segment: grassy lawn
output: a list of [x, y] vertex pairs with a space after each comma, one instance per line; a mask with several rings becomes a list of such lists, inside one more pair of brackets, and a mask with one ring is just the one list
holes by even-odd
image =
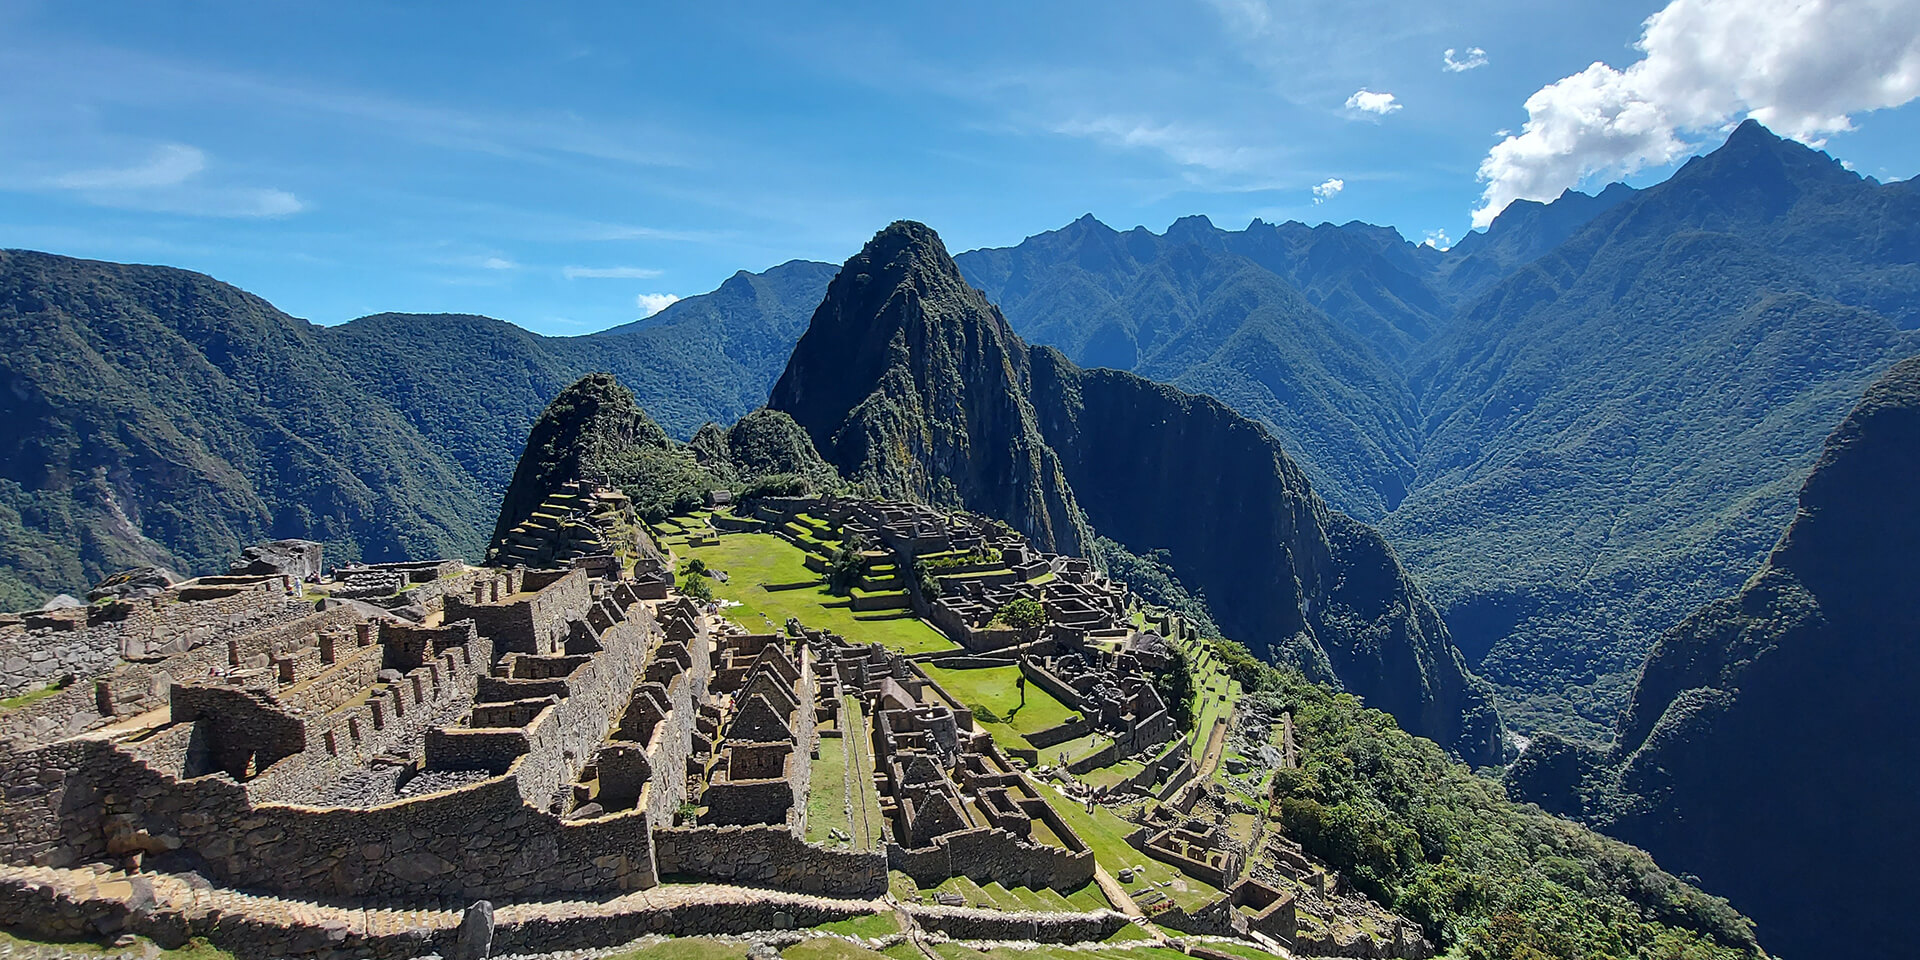
[[1180, 951], [1151, 945], [1149, 941], [1113, 942], [1090, 949], [1081, 948], [1076, 945], [1040, 945], [1033, 948], [997, 947], [984, 951], [958, 944], [943, 943], [932, 945], [936, 955], [949, 960], [1185, 960], [1187, 955]]
[[233, 955], [217, 948], [197, 937], [178, 949], [162, 949], [144, 938], [137, 938], [136, 945], [126, 948], [118, 948], [86, 941], [44, 941], [25, 939], [0, 931], [0, 957], [36, 957], [47, 956], [116, 958], [121, 957], [151, 957], [160, 960], [233, 960]]
[[923, 664], [928, 676], [962, 704], [984, 706], [1000, 717], [1011, 717], [1008, 723], [982, 723], [984, 727], [1002, 747], [1031, 748], [1024, 735], [1059, 725], [1077, 716], [1073, 710], [1043, 689], [1030, 683], [1026, 686], [1025, 707], [1021, 706], [1021, 693], [1015, 682], [1020, 670], [1015, 666], [956, 669]]
[[892, 611], [857, 613], [844, 606], [825, 606], [846, 603], [846, 598], [828, 595], [822, 586], [776, 591], [765, 590], [763, 584], [785, 584], [821, 581], [820, 575], [804, 567], [804, 551], [773, 534], [737, 533], [719, 536], [705, 546], [674, 545], [678, 560], [700, 558], [711, 569], [727, 572], [730, 582], [712, 581], [715, 597], [741, 604], [726, 610], [728, 616], [750, 630], [780, 631], [789, 617], [795, 617], [811, 628], [831, 630], [857, 643], [876, 642], [908, 654], [956, 650], [960, 647], [924, 621]]
[[874, 939], [900, 933], [898, 920], [891, 912], [866, 915], [847, 920], [837, 921], [819, 925], [813, 928], [818, 931]]
[[696, 937], [692, 938], [675, 938], [612, 956], [605, 960], [743, 960], [747, 955], [747, 945], [743, 943]]
[[1173, 885], [1158, 889], [1179, 905], [1189, 909], [1210, 903], [1220, 895], [1214, 887], [1149, 858], [1126, 843], [1125, 837], [1136, 828], [1103, 807], [1096, 806], [1092, 814], [1086, 813], [1084, 807], [1049, 790], [1043, 790], [1043, 796], [1092, 850], [1098, 863], [1116, 878], [1122, 868], [1144, 866], [1144, 881], [1137, 875], [1134, 882], [1126, 885], [1130, 893], [1144, 894], [1147, 882], [1176, 881]]
[[799, 942], [781, 952], [782, 960], [890, 960], [891, 954], [873, 951], [834, 937], [818, 937]]
[[805, 838], [808, 842], [837, 845], [841, 841], [829, 841], [829, 831], [836, 828], [843, 833], [852, 835], [851, 822], [848, 813], [848, 737], [832, 738], [822, 736], [820, 740], [819, 759], [813, 762], [807, 801], [807, 824]]

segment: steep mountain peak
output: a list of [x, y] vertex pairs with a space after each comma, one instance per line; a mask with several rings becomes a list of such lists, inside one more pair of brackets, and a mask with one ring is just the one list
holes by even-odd
[[1658, 189], [1668, 192], [1702, 190], [1719, 196], [1767, 203], [1767, 210], [1776, 214], [1789, 209], [1804, 190], [1824, 185], [1858, 183], [1861, 179], [1827, 153], [1777, 135], [1756, 120], [1749, 119], [1741, 123], [1719, 148], [1689, 161]]
[[668, 435], [638, 406], [634, 394], [606, 372], [587, 375], [561, 391], [534, 424], [496, 520], [489, 556], [498, 551], [509, 531], [532, 514], [542, 501], [566, 484], [577, 481], [605, 483], [611, 470], [635, 445], [668, 446]]
[[899, 220], [881, 231], [836, 275], [769, 398], [768, 407], [790, 414], [809, 434], [820, 453], [846, 477], [889, 495], [963, 507], [1005, 519], [1046, 549], [1079, 553], [1091, 539], [1054, 456], [1041, 440], [1031, 406], [1025, 399], [1028, 353], [997, 308], [965, 281], [936, 233], [923, 224]]
[[1191, 241], [1214, 235], [1219, 231], [1206, 215], [1189, 215], [1177, 219], [1170, 225], [1165, 234], [1168, 239]]

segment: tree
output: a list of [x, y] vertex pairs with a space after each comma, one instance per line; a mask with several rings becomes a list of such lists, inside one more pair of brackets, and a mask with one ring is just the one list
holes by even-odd
[[1018, 597], [1007, 602], [996, 614], [994, 619], [1018, 630], [1025, 636], [1030, 638], [1048, 623], [1048, 618], [1044, 608], [1040, 602], [1029, 597]]
[[714, 598], [712, 588], [706, 576], [702, 573], [690, 570], [681, 577], [680, 589], [683, 594], [704, 602], [711, 602]]
[[1193, 710], [1194, 687], [1192, 670], [1185, 653], [1172, 647], [1175, 656], [1173, 662], [1167, 669], [1154, 675], [1154, 685], [1176, 725], [1183, 732], [1191, 730], [1194, 721]]
[[864, 545], [857, 536], [850, 533], [845, 536], [829, 558], [827, 574], [828, 593], [834, 595], [847, 595], [861, 575], [865, 563], [863, 555]]

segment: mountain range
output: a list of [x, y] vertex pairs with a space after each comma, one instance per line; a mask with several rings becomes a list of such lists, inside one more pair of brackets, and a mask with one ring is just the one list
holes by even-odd
[[[959, 269], [1025, 342], [1053, 346], [1078, 367], [1120, 369], [1215, 398], [1264, 425], [1330, 507], [1378, 527], [1447, 623], [1471, 668], [1495, 683], [1507, 717], [1520, 728], [1607, 739], [1650, 643], [1700, 604], [1731, 591], [1764, 555], [1825, 435], [1873, 376], [1920, 346], [1920, 195], [1911, 182], [1876, 184], [1751, 122], [1661, 185], [1514, 203], [1486, 230], [1443, 252], [1367, 224], [1255, 224], [1235, 232], [1189, 217], [1161, 233], [1113, 230], [1089, 217], [1011, 247], [958, 254]], [[0, 606], [29, 606], [136, 561], [204, 572], [252, 538], [312, 535], [346, 558], [437, 552], [477, 556], [528, 426], [561, 387], [593, 369], [616, 373], [670, 436], [687, 439], [706, 421], [731, 422], [766, 400], [839, 267], [800, 260], [731, 280], [643, 321], [584, 337], [547, 338], [486, 317], [384, 314], [319, 328], [201, 275], [9, 251], [0, 262], [0, 366], [11, 416], [0, 430]], [[437, 490], [431, 508], [411, 493]]]

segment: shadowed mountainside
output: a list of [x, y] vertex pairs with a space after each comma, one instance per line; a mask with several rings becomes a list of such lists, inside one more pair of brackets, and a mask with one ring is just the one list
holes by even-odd
[[[1659, 639], [1646, 661], [1611, 754], [1547, 737], [1515, 764], [1509, 782], [1522, 797], [1595, 824], [1653, 852], [1663, 863], [1696, 874], [1758, 920], [1764, 941], [1790, 957], [1827, 954], [1838, 936], [1866, 955], [1895, 955], [1906, 950], [1906, 939], [1877, 922], [1905, 909], [1907, 881], [1920, 836], [1906, 798], [1920, 763], [1920, 738], [1913, 729], [1906, 703], [1920, 683], [1920, 556], [1920, 499], [1911, 482], [1920, 472], [1920, 356], [1903, 361], [1874, 383], [1826, 442], [1820, 460], [1800, 490], [1798, 511], [1767, 559], [1736, 596], [1713, 601]], [[1779, 880], [1789, 875], [1822, 891], [1811, 898]]]

